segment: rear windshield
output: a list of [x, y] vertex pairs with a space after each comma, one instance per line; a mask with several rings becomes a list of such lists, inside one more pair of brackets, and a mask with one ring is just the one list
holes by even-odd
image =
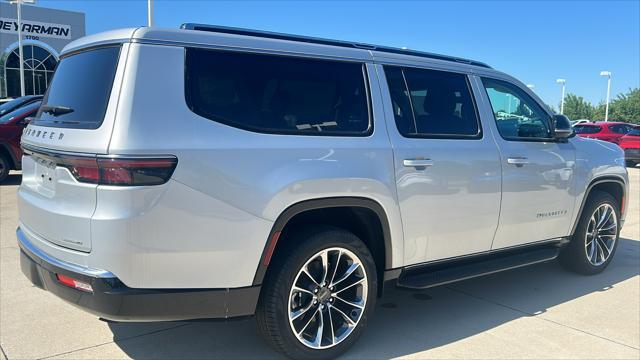
[[43, 101], [42, 105], [33, 124], [41, 126], [48, 126], [68, 128], [91, 129], [96, 129], [102, 124], [114, 79], [120, 50], [120, 46], [113, 46], [86, 51], [63, 58], [60, 62], [54, 74], [53, 79]]
[[574, 129], [577, 134], [593, 134], [597, 133], [601, 130], [601, 126], [587, 125], [576, 125], [578, 126], [574, 126]]
[[627, 134], [629, 135], [636, 136], [640, 136], [640, 127], [636, 128], [634, 128], [630, 130]]

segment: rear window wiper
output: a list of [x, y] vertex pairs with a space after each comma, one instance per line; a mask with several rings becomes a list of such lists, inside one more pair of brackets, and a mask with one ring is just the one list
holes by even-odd
[[54, 116], [58, 116], [73, 112], [75, 110], [69, 107], [52, 105], [44, 105], [40, 107], [43, 113], [44, 112], [50, 114]]

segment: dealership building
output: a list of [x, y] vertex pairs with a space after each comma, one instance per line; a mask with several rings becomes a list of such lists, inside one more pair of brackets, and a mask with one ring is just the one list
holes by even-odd
[[[70, 42], [85, 35], [85, 17], [84, 13], [54, 9], [29, 5], [21, 5], [22, 27], [23, 60], [25, 84], [25, 94], [43, 94], [51, 80], [53, 72], [59, 60], [59, 55], [63, 47]], [[0, 5], [0, 98], [20, 97], [20, 88], [17, 9], [15, 5], [2, 1]]]

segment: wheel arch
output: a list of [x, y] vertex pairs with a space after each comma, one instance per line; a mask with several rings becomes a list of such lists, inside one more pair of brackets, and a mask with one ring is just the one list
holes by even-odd
[[[363, 239], [371, 251], [376, 261], [376, 266], [381, 267], [378, 262], [382, 262], [382, 268], [377, 268], [379, 277], [383, 275], [392, 262], [392, 244], [389, 220], [383, 207], [376, 201], [368, 198], [358, 197], [332, 197], [307, 200], [296, 203], [290, 206], [279, 215], [271, 229], [263, 250], [252, 285], [261, 285], [270, 267], [272, 258], [278, 254], [278, 250], [282, 251], [286, 247], [280, 236], [286, 235], [285, 231], [294, 221], [302, 216], [334, 211], [338, 212], [357, 209], [362, 211], [355, 211], [355, 216], [364, 216], [368, 214], [375, 217], [380, 227], [378, 237], [374, 233], [374, 238]], [[366, 219], [359, 219], [360, 223], [372, 220]], [[369, 228], [369, 230], [375, 233], [375, 229]], [[326, 225], [336, 225], [330, 223]]]
[[8, 160], [9, 160], [11, 169], [17, 169], [17, 165], [19, 164], [19, 161], [15, 156], [11, 150], [10, 146], [4, 142], [0, 142], [0, 154], [5, 155]]
[[603, 191], [612, 195], [619, 203], [621, 207], [622, 217], [624, 217], [625, 204], [626, 200], [626, 184], [623, 178], [612, 175], [607, 176], [602, 176], [592, 180], [586, 190], [581, 202], [576, 218], [574, 219], [570, 234], [571, 237], [574, 234], [579, 221], [582, 216], [586, 202], [593, 191]]

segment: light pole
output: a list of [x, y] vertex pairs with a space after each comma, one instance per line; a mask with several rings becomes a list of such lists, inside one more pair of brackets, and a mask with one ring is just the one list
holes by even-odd
[[564, 106], [565, 88], [566, 80], [564, 79], [557, 79], [556, 82], [557, 83], [562, 85], [561, 99], [560, 112], [561, 116], [563, 113]]
[[603, 121], [607, 122], [608, 120], [608, 115], [610, 96], [611, 74], [611, 71], [601, 71], [599, 76], [605, 76], [608, 78], [607, 85], [606, 105], [605, 106], [605, 120]]
[[24, 71], [23, 57], [22, 36], [22, 24], [21, 7], [22, 3], [34, 4], [36, 0], [12, 0], [9, 4], [16, 4], [17, 8], [18, 45], [19, 51], [19, 68], [20, 86], [21, 96], [25, 96]]
[[153, 0], [148, 0], [148, 26], [151, 27], [153, 26]]

